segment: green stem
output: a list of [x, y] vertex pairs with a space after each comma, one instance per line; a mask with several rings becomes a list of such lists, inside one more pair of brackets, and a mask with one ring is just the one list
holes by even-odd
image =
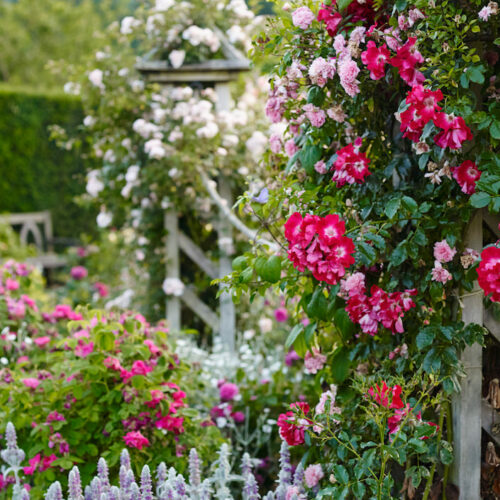
[[[425, 489], [424, 494], [422, 500], [428, 500], [433, 481], [434, 476], [436, 468], [436, 463], [434, 463], [431, 468], [429, 476], [427, 480]], [[443, 402], [440, 413], [439, 424], [438, 439], [438, 443], [441, 441], [442, 433], [443, 428], [446, 409]], [[438, 444], [438, 451], [439, 449], [439, 444]]]
[[[447, 439], [450, 444], [453, 440], [453, 434], [450, 405], [447, 400], [445, 404], [446, 411], [447, 433]], [[446, 500], [446, 490], [449, 472], [449, 465], [445, 465], [443, 477], [442, 490], [442, 500]]]

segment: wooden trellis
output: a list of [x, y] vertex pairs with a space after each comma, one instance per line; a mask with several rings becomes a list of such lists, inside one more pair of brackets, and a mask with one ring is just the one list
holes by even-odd
[[[454, 398], [452, 407], [453, 417], [453, 430], [455, 453], [455, 458], [452, 471], [452, 480], [459, 487], [460, 495], [460, 500], [480, 500], [481, 461], [481, 433], [483, 428], [500, 446], [500, 441], [492, 431], [492, 427], [500, 421], [500, 416], [482, 396], [482, 348], [478, 344], [464, 350], [461, 360], [465, 367], [466, 376], [461, 383], [461, 392]], [[476, 281], [472, 293], [468, 293], [463, 299], [462, 319], [466, 324], [473, 323], [484, 325], [495, 338], [500, 342], [500, 324], [483, 308], [483, 295]], [[484, 210], [476, 212], [469, 225], [465, 241], [466, 246], [480, 252], [483, 247], [483, 224], [490, 228], [499, 239], [500, 231], [498, 227], [500, 218]]]
[[[226, 40], [222, 33], [217, 31], [225, 59], [208, 60], [197, 64], [187, 64], [175, 69], [170, 67], [165, 60], [142, 60], [137, 69], [149, 80], [167, 86], [183, 84], [187, 85], [200, 84], [213, 87], [217, 96], [216, 111], [229, 111], [231, 100], [229, 82], [236, 79], [240, 73], [249, 69], [249, 61]], [[231, 272], [231, 257], [233, 242], [233, 227], [223, 208], [232, 206], [232, 196], [229, 184], [224, 178], [217, 178], [218, 192], [225, 205], [219, 212], [215, 226], [218, 234], [218, 243], [220, 256], [218, 262], [213, 262], [205, 256], [204, 252], [185, 234], [179, 230], [177, 207], [170, 207], [165, 214], [165, 228], [167, 232], [166, 254], [167, 260], [167, 276], [181, 279], [180, 252], [184, 253], [204, 271], [212, 279], [223, 277]], [[167, 317], [171, 330], [181, 330], [181, 309], [182, 303], [200, 317], [213, 331], [216, 335], [220, 335], [223, 344], [227, 350], [234, 351], [236, 322], [235, 310], [230, 293], [222, 290], [219, 299], [219, 310], [218, 314], [205, 304], [188, 284], [181, 297], [168, 297], [167, 302]]]

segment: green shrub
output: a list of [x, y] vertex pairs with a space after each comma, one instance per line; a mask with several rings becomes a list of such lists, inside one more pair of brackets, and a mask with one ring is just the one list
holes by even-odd
[[52, 213], [55, 235], [61, 237], [77, 237], [81, 232], [88, 231], [93, 226], [94, 218], [88, 210], [78, 206], [73, 198], [84, 191], [84, 163], [76, 151], [61, 150], [50, 138], [49, 125], [57, 124], [69, 130], [75, 129], [82, 120], [82, 109], [79, 99], [59, 94], [44, 94], [4, 87], [0, 87], [0, 212], [22, 212], [39, 211], [49, 209]]

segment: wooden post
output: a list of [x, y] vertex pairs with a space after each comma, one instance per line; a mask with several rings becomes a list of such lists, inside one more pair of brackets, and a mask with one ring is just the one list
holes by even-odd
[[[180, 279], [179, 241], [178, 216], [176, 209], [172, 207], [166, 210], [164, 217], [164, 225], [167, 232], [166, 247], [166, 277]], [[166, 312], [169, 328], [173, 331], [180, 331], [181, 327], [181, 302], [179, 297], [173, 296], [168, 296], [166, 304]]]
[[[459, 487], [460, 495], [460, 500], [480, 500], [481, 435], [482, 366], [482, 347], [476, 344], [465, 349], [461, 358], [467, 376], [462, 380], [460, 393], [454, 396], [452, 402], [453, 420], [454, 454], [455, 458], [452, 470], [452, 480]], [[467, 324], [472, 323], [483, 324], [483, 296], [477, 283], [475, 281], [473, 291], [463, 299], [462, 320]], [[477, 211], [470, 222], [465, 239], [465, 246], [481, 252], [483, 244], [482, 215], [481, 211]]]
[[[219, 313], [220, 321], [219, 334], [222, 340], [223, 345], [227, 351], [234, 352], [235, 348], [235, 336], [236, 322], [235, 309], [231, 294], [227, 291], [222, 291], [220, 298], [220, 309]], [[231, 255], [233, 251], [233, 233], [231, 223], [227, 220], [222, 211], [220, 211], [218, 221], [218, 237], [220, 254], [219, 269], [219, 276], [223, 277], [229, 274], [232, 270]], [[230, 109], [230, 91], [229, 84], [225, 82], [216, 83], [215, 88], [217, 96], [217, 111], [226, 111]], [[221, 176], [219, 180], [219, 188], [221, 196], [227, 203], [229, 207], [232, 205], [232, 196], [230, 187], [228, 182]]]

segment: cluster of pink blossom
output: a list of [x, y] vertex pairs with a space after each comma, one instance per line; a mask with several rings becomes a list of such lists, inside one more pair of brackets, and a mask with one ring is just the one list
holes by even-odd
[[324, 111], [310, 103], [303, 106], [303, 110], [308, 120], [310, 121], [311, 125], [318, 128], [323, 126], [326, 120], [326, 115]]
[[335, 66], [335, 59], [326, 60], [322, 57], [318, 57], [313, 60], [309, 68], [308, 74], [312, 83], [320, 87], [324, 87], [328, 81], [334, 77], [336, 71]]
[[341, 187], [346, 184], [362, 183], [366, 177], [370, 174], [368, 167], [370, 160], [365, 153], [360, 152], [362, 141], [359, 137], [355, 142], [344, 147], [337, 152], [337, 158], [334, 163], [334, 171], [332, 179], [336, 183], [337, 187]]
[[476, 187], [476, 183], [480, 178], [482, 173], [474, 162], [469, 160], [466, 160], [460, 164], [460, 166], [452, 168], [453, 177], [459, 185], [463, 193], [468, 194], [474, 194]]
[[291, 411], [279, 415], [277, 423], [279, 430], [280, 437], [287, 442], [288, 446], [296, 446], [305, 443], [305, 430], [310, 424], [309, 420], [301, 418], [296, 413], [304, 414], [305, 415], [309, 412], [310, 408], [308, 404], [304, 402], [298, 402], [290, 404]]
[[327, 360], [327, 357], [321, 353], [319, 349], [313, 347], [312, 352], [308, 351], [305, 356], [304, 361], [304, 365], [307, 371], [311, 374], [315, 374], [322, 369], [325, 364]]
[[[401, 423], [407, 418], [412, 420], [414, 424], [419, 424], [423, 423], [421, 413], [413, 414], [414, 410], [407, 402], [406, 406], [401, 399], [402, 391], [402, 387], [397, 384], [389, 388], [384, 380], [380, 386], [377, 384], [369, 389], [367, 395], [379, 405], [389, 409], [394, 410], [394, 414], [387, 419], [389, 434], [396, 434], [400, 429]], [[434, 432], [440, 428], [434, 422], [424, 422], [428, 425], [434, 427]], [[424, 436], [420, 439], [427, 439], [431, 436]]]
[[354, 323], [359, 324], [363, 332], [372, 335], [376, 334], [380, 325], [390, 330], [393, 334], [400, 333], [404, 331], [402, 320], [405, 313], [415, 306], [415, 302], [410, 298], [417, 293], [415, 289], [396, 292], [388, 293], [376, 285], [373, 285], [370, 290], [370, 296], [366, 295], [365, 276], [361, 273], [356, 273], [343, 282], [341, 291], [348, 294], [346, 309], [350, 318]]
[[446, 240], [444, 240], [435, 243], [434, 247], [434, 251], [435, 263], [431, 273], [432, 275], [432, 280], [439, 282], [443, 284], [452, 279], [452, 275], [447, 269], [442, 266], [442, 264], [452, 261], [456, 253], [456, 249], [450, 247]]
[[336, 284], [345, 273], [345, 270], [355, 262], [353, 255], [355, 250], [353, 241], [345, 235], [345, 223], [336, 214], [328, 215], [324, 217], [308, 214], [304, 218], [300, 213], [296, 212], [289, 217], [285, 225], [285, 236], [289, 243], [288, 257], [299, 271], [303, 272], [307, 267], [316, 279], [331, 284]]

